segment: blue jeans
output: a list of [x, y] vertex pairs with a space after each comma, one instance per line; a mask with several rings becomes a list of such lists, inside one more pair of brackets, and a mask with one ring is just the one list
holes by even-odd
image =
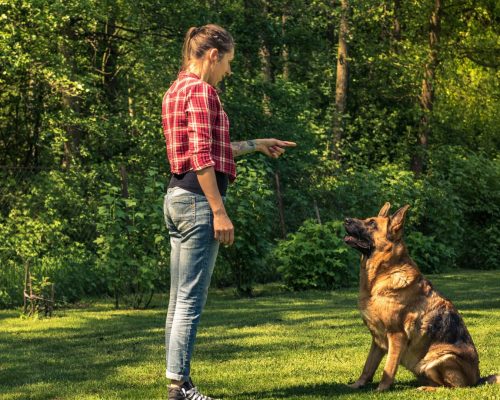
[[171, 247], [170, 264], [170, 276], [171, 282], [169, 303], [166, 324], [166, 358], [167, 364], [166, 377], [173, 380], [186, 381], [190, 375], [190, 362], [193, 351], [197, 329], [201, 314], [206, 302], [208, 290], [219, 246], [219, 242], [214, 239], [213, 216], [207, 200], [205, 196], [192, 193], [180, 188], [169, 188], [164, 200], [164, 216], [169, 231]]

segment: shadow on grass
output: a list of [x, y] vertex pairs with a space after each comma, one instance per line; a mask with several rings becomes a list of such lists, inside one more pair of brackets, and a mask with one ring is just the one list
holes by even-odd
[[[295, 385], [282, 388], [278, 388], [263, 392], [259, 392], [255, 391], [242, 393], [241, 398], [250, 399], [285, 399], [306, 398], [310, 397], [315, 399], [319, 397], [330, 398], [334, 398], [346, 396], [369, 395], [375, 395], [378, 383], [370, 383], [360, 389], [351, 389], [346, 383], [340, 382], [329, 382], [331, 383], [311, 384], [306, 383], [299, 385]], [[392, 386], [391, 391], [400, 391], [417, 388], [419, 385], [417, 379], [406, 384], [396, 383]]]
[[[32, 399], [54, 398], [54, 394], [63, 395], [68, 385], [85, 385], [85, 392], [94, 391], [93, 382], [102, 390], [116, 391], [117, 386], [124, 385], [133, 388], [135, 384], [120, 377], [118, 371], [128, 368], [137, 368], [145, 362], [155, 363], [157, 380], [149, 384], [142, 382], [143, 389], [153, 390], [166, 384], [163, 378], [164, 330], [165, 309], [140, 311], [114, 310], [102, 308], [67, 310], [49, 320], [36, 321], [19, 319], [13, 322], [16, 328], [12, 334], [0, 333], [1, 393], [12, 393], [19, 390], [29, 392]], [[322, 343], [307, 343], [287, 342], [287, 338], [269, 343], [253, 343], [256, 333], [240, 331], [272, 325], [287, 332], [293, 332], [293, 328], [302, 324], [321, 324], [314, 328], [343, 331], [361, 327], [361, 322], [355, 311], [354, 315], [346, 304], [354, 303], [351, 292], [349, 301], [336, 295], [338, 303], [333, 303], [328, 293], [315, 292], [298, 295], [300, 301], [296, 304], [296, 295], [290, 294], [278, 298], [236, 299], [232, 302], [221, 301], [216, 297], [209, 303], [201, 324], [202, 331], [197, 345], [196, 360], [210, 363], [236, 359], [242, 354], [249, 359], [258, 359], [263, 354], [278, 354], [298, 346], [311, 352], [321, 350]], [[203, 340], [203, 334], [208, 330], [224, 332], [216, 342], [211, 338]], [[339, 348], [339, 344], [331, 343], [328, 349]], [[37, 393], [36, 387], [39, 383], [45, 386]], [[265, 337], [265, 329], [258, 335]]]
[[[0, 329], [0, 394], [24, 391], [33, 399], [53, 398], [67, 393], [69, 384], [82, 385], [82, 392], [88, 394], [97, 390], [115, 393], [119, 388], [149, 392], [159, 392], [164, 389], [164, 323], [166, 308], [166, 304], [161, 308], [143, 311], [123, 310], [115, 311], [108, 308], [94, 308], [65, 311], [51, 320], [33, 321], [15, 320], [18, 314], [12, 311], [0, 312], [2, 323], [10, 324], [8, 333]], [[323, 292], [283, 293], [249, 299], [240, 299], [216, 292], [211, 294], [202, 321], [195, 360], [211, 363], [234, 359], [241, 357], [256, 358], [263, 354], [279, 354], [298, 346], [305, 351], [319, 351], [323, 349], [360, 347], [353, 334], [361, 335], [368, 340], [369, 334], [362, 324], [356, 305], [356, 289], [335, 293]], [[460, 275], [429, 276], [437, 290], [449, 298], [471, 318], [483, 318], [481, 311], [500, 307], [500, 294], [494, 273], [480, 277], [467, 273]], [[244, 392], [245, 398], [289, 398], [340, 395], [352, 395], [357, 392], [342, 383], [334, 382], [316, 385], [298, 385], [270, 390], [266, 393]], [[294, 329], [299, 326], [311, 335], [326, 330], [337, 333], [344, 338], [335, 343], [309, 342], [307, 335], [295, 336]], [[256, 336], [255, 329], [260, 327], [259, 336], [266, 336], [268, 327], [287, 333], [281, 341], [274, 340], [268, 343], [253, 343], [250, 339]], [[133, 374], [144, 370], [145, 362], [150, 368], [148, 379], [141, 381], [141, 377], [120, 375], [123, 368], [133, 368]], [[38, 384], [50, 384], [50, 390], [31, 391]], [[360, 393], [372, 391], [376, 386], [370, 387]]]
[[0, 310], [0, 321], [10, 318], [15, 318], [19, 316], [20, 314], [20, 312], [19, 311], [11, 310]]
[[[309, 397], [315, 397], [319, 396], [330, 397], [334, 396], [337, 397], [343, 395], [352, 395], [360, 391], [350, 388], [344, 383], [333, 382], [329, 383], [317, 384], [311, 385], [305, 384], [273, 389], [265, 392], [248, 392], [242, 393], [241, 398], [254, 399], [267, 399], [265, 398], [289, 399]], [[363, 389], [362, 391], [368, 391]]]
[[496, 309], [500, 308], [500, 285], [495, 283], [498, 279], [498, 272], [490, 272], [469, 270], [458, 273], [454, 273], [438, 275], [429, 275], [428, 279], [432, 282], [434, 287], [440, 294], [453, 302], [459, 311], [464, 310], [481, 310]]
[[[113, 376], [119, 368], [136, 365], [146, 358], [152, 358], [154, 353], [149, 349], [162, 347], [162, 332], [163, 318], [158, 314], [117, 315], [110, 319], [99, 319], [101, 312], [92, 312], [92, 316], [79, 315], [77, 320], [68, 321], [73, 327], [56, 327], [44, 326], [53, 322], [57, 324], [60, 319], [40, 321], [39, 331], [36, 327], [31, 331], [24, 329], [9, 335], [0, 333], [0, 379], [2, 383], [0, 393], [25, 385], [31, 386], [40, 383], [49, 384], [64, 392], [66, 385], [85, 381], [106, 382], [106, 377]], [[29, 398], [54, 398], [49, 392], [38, 393], [31, 392]], [[15, 324], [23, 329], [23, 323], [33, 325], [33, 321], [19, 321]]]

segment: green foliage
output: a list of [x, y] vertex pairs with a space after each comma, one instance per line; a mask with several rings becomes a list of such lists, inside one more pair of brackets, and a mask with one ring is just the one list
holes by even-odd
[[73, 301], [79, 298], [85, 293], [93, 293], [96, 288], [92, 268], [93, 257], [85, 248], [82, 243], [73, 242], [65, 231], [65, 221], [54, 219], [46, 219], [47, 215], [37, 216], [31, 216], [26, 210], [22, 211], [13, 209], [4, 223], [0, 224], [1, 231], [0, 238], [3, 244], [0, 250], [2, 288], [0, 300], [2, 306], [10, 306], [22, 304], [25, 265], [28, 264], [34, 279], [41, 281], [46, 278], [55, 284], [56, 300], [62, 302]]
[[500, 217], [500, 160], [496, 158], [492, 160], [483, 155], [465, 151], [459, 147], [448, 146], [438, 149], [433, 153], [430, 160], [429, 183], [434, 186], [446, 182], [448, 197], [453, 200], [450, 205], [454, 210], [456, 216], [453, 220], [448, 222], [449, 228], [448, 233], [449, 245], [455, 249], [458, 265], [462, 267], [480, 269], [493, 269], [498, 268], [498, 256], [500, 252], [500, 228], [498, 224]]
[[42, 281], [46, 278], [55, 284], [55, 294], [57, 302], [74, 301], [86, 293], [95, 293], [98, 288], [92, 266], [94, 257], [84, 241], [91, 216], [83, 212], [87, 205], [82, 197], [81, 189], [85, 181], [80, 175], [77, 185], [75, 175], [54, 172], [36, 174], [28, 184], [29, 190], [16, 205], [11, 207], [6, 216], [0, 219], [0, 262], [2, 266], [0, 270], [0, 279], [2, 283], [0, 293], [0, 306], [21, 305], [25, 266], [28, 265], [35, 280]]
[[397, 165], [387, 165], [373, 170], [363, 167], [348, 170], [332, 179], [326, 178], [322, 186], [329, 191], [317, 191], [316, 196], [319, 200], [322, 220], [340, 220], [346, 217], [365, 218], [376, 215], [383, 204], [387, 201], [392, 204], [391, 212], [395, 212], [400, 207], [407, 203], [411, 207], [407, 217], [406, 230], [409, 241], [409, 250], [424, 271], [441, 271], [456, 267], [463, 230], [460, 224], [461, 216], [457, 196], [449, 182], [441, 180], [417, 179], [412, 172], [403, 169]]
[[388, 200], [392, 205], [392, 211], [405, 204], [412, 205], [409, 221], [410, 226], [418, 224], [424, 213], [424, 203], [426, 199], [424, 195], [425, 187], [424, 181], [416, 179], [411, 171], [404, 170], [401, 166], [394, 164], [388, 164], [373, 170], [362, 165], [357, 168], [351, 168], [344, 171], [338, 171], [334, 177], [324, 176], [314, 194], [318, 200], [322, 220], [342, 220], [346, 217], [365, 218], [376, 215], [383, 204]]
[[273, 215], [273, 192], [269, 186], [268, 174], [270, 172], [266, 164], [258, 159], [244, 159], [238, 162], [238, 177], [234, 186], [230, 188], [226, 205], [227, 210], [235, 229], [235, 241], [232, 246], [221, 249], [219, 259], [214, 274], [214, 283], [220, 286], [235, 285], [239, 293], [245, 295], [251, 294], [253, 284], [268, 275], [273, 273], [266, 261], [272, 239], [273, 224], [271, 221], [277, 217]]
[[109, 293], [114, 296], [116, 308], [123, 297], [127, 304], [135, 308], [147, 307], [154, 293], [166, 288], [167, 277], [168, 243], [167, 236], [162, 221], [162, 203], [163, 183], [156, 169], [150, 167], [140, 179], [128, 182], [126, 193], [119, 187], [108, 182], [104, 183], [101, 200], [97, 213], [97, 229], [98, 235], [95, 242], [98, 247], [98, 267]]
[[437, 240], [432, 236], [426, 236], [418, 231], [414, 231], [405, 236], [405, 240], [410, 256], [415, 262], [421, 271], [425, 273], [437, 273], [449, 270], [455, 259], [455, 251], [454, 247]]
[[[488, 0], [466, 0], [448, 5], [442, 19], [433, 85], [435, 92], [428, 122], [429, 138], [427, 149], [416, 150], [423, 115], [420, 99], [429, 53], [428, 24], [433, 4], [426, 2], [350, 1], [348, 46], [349, 82], [338, 161], [332, 158], [340, 3], [316, 1], [184, 1], [181, 8], [176, 2], [69, 0], [62, 2], [15, 0], [0, 2], [0, 258], [0, 306], [19, 304], [25, 263], [29, 261], [38, 280], [46, 277], [56, 285], [56, 299], [75, 300], [87, 293], [115, 293], [133, 305], [145, 304], [150, 292], [166, 289], [168, 251], [160, 208], [161, 187], [168, 179], [160, 117], [162, 95], [178, 72], [183, 35], [189, 27], [214, 22], [227, 27], [237, 41], [232, 77], [226, 80], [221, 98], [231, 123], [231, 139], [238, 140], [272, 136], [297, 141], [299, 145], [279, 160], [265, 160], [253, 155], [238, 163], [240, 178], [229, 191], [228, 208], [236, 230], [236, 245], [223, 250], [213, 279], [220, 286], [236, 284], [240, 292], [249, 293], [253, 282], [276, 278], [271, 253], [277, 238], [282, 236], [276, 199], [279, 180], [286, 232], [292, 233], [319, 212], [322, 222], [374, 215], [386, 200], [394, 207], [411, 204], [407, 232], [411, 249], [424, 270], [435, 271], [458, 267], [497, 268], [500, 253], [498, 167], [500, 98], [496, 4]], [[409, 170], [410, 161], [417, 152], [428, 162], [417, 180]], [[123, 199], [117, 165], [129, 167], [129, 198]]]
[[288, 288], [295, 290], [301, 290], [313, 288], [329, 290], [352, 285], [356, 282], [357, 275], [356, 271], [359, 267], [359, 257], [347, 246], [343, 242], [344, 233], [343, 224], [339, 221], [330, 222], [320, 225], [311, 220], [307, 220], [295, 233], [288, 235], [287, 239], [279, 242], [274, 251], [274, 257], [278, 266], [278, 270], [282, 275], [284, 282]]

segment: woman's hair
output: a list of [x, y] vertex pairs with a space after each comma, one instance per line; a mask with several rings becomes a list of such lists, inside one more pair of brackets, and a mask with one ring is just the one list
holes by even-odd
[[191, 27], [186, 34], [183, 46], [182, 53], [183, 58], [182, 63], [182, 70], [186, 69], [190, 60], [194, 58], [197, 59], [202, 58], [208, 49], [216, 48], [219, 52], [219, 59], [220, 59], [234, 48], [234, 41], [230, 33], [220, 26], [213, 24], [209, 24], [199, 27]]

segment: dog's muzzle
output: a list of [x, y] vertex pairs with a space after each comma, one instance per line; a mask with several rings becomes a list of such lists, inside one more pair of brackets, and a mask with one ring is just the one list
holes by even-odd
[[346, 218], [344, 221], [345, 231], [346, 229], [347, 234], [344, 238], [344, 242], [351, 247], [355, 248], [363, 252], [370, 251], [371, 245], [371, 241], [369, 237], [364, 230], [362, 225], [360, 221], [350, 218]]

